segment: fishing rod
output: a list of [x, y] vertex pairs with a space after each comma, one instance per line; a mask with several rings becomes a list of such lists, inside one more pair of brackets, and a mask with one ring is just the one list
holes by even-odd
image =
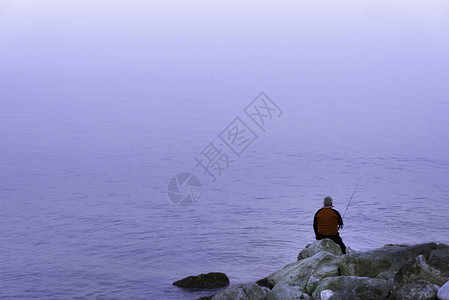
[[352, 194], [348, 203], [345, 211], [343, 215], [343, 219], [344, 218], [349, 206], [354, 195], [360, 182], [362, 178], [363, 177], [360, 177], [356, 186]]

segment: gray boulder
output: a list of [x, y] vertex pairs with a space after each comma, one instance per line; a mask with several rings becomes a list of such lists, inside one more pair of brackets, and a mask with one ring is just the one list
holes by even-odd
[[300, 287], [296, 286], [291, 286], [286, 283], [281, 281], [267, 294], [267, 300], [300, 300], [302, 299], [307, 300], [311, 300], [312, 298], [307, 294], [302, 291]]
[[257, 284], [253, 283], [248, 283], [242, 284], [232, 286], [224, 290], [212, 297], [212, 300], [253, 300], [266, 299], [266, 296], [263, 290]]
[[378, 274], [375, 278], [388, 280], [393, 279], [397, 271], [393, 269], [389, 269], [391, 270], [384, 271]]
[[369, 291], [360, 291], [356, 292], [350, 291], [337, 291], [329, 298], [327, 299], [332, 300], [382, 300], [386, 299], [374, 293]]
[[[338, 266], [338, 257], [327, 252], [320, 252], [312, 256], [293, 263], [289, 264], [282, 269], [270, 274], [267, 278], [268, 282], [273, 286], [282, 281], [290, 285], [300, 286], [301, 290], [311, 294], [320, 280], [326, 277], [339, 275]], [[307, 286], [308, 282], [312, 275], [315, 275], [311, 278], [315, 282]]]
[[397, 300], [407, 300], [411, 299], [422, 300], [437, 300], [437, 294], [439, 287], [433, 284], [428, 281], [422, 280], [418, 280], [418, 281], [411, 283], [405, 285], [400, 288], [395, 294]]
[[445, 271], [449, 271], [449, 246], [443, 244], [439, 244], [436, 249], [432, 251], [429, 258], [428, 263], [440, 269]]
[[358, 252], [341, 256], [339, 264], [341, 275], [346, 276], [352, 276], [369, 277], [374, 278], [383, 272], [390, 270], [397, 270], [399, 267], [410, 259], [414, 258], [419, 255], [424, 255], [427, 259], [430, 255], [431, 251], [436, 248], [436, 243], [427, 243], [410, 246], [402, 245], [386, 245], [380, 248], [374, 250], [363, 252]]
[[[312, 274], [307, 281], [305, 288], [305, 290], [307, 293], [312, 294], [318, 284], [325, 276], [324, 276], [317, 274]], [[330, 276], [335, 276], [339, 274], [334, 274], [336, 275], [332, 275]]]
[[321, 252], [325, 251], [337, 256], [343, 255], [340, 246], [333, 241], [329, 239], [324, 239], [322, 240], [317, 240], [312, 243], [313, 244], [308, 244], [298, 255], [298, 260], [304, 259], [312, 256], [320, 252]]
[[443, 300], [449, 300], [449, 281], [448, 281], [439, 289], [437, 295], [438, 299]]
[[391, 287], [386, 280], [366, 277], [344, 276], [337, 276], [333, 277], [327, 277], [320, 281], [312, 295], [313, 299], [320, 299], [321, 291], [328, 290], [334, 291], [334, 295], [329, 299], [355, 299], [359, 298], [364, 299], [384, 299], [388, 297]]
[[256, 284], [257, 284], [262, 287], [266, 287], [270, 289], [272, 289], [274, 286], [269, 282], [267, 277], [264, 278], [257, 281], [256, 280]]
[[394, 282], [395, 290], [407, 284], [415, 282], [419, 280], [426, 280], [434, 284], [441, 286], [449, 280], [449, 276], [445, 274], [440, 270], [428, 264], [427, 263], [425, 258], [421, 255], [415, 258], [410, 260], [402, 266], [401, 266], [394, 277]]
[[218, 272], [211, 272], [211, 273], [196, 275], [198, 276], [190, 276], [183, 279], [177, 281], [173, 283], [173, 285], [184, 288], [210, 288], [210, 289], [223, 287], [229, 285], [230, 282], [226, 274]]
[[334, 294], [334, 292], [330, 290], [323, 290], [325, 291], [321, 291], [320, 295], [320, 299], [323, 300], [329, 300]]

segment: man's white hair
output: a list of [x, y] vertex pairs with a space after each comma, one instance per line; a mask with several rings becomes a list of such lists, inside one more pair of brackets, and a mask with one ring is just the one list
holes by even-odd
[[323, 201], [323, 204], [326, 206], [332, 206], [332, 198], [330, 196], [326, 196]]

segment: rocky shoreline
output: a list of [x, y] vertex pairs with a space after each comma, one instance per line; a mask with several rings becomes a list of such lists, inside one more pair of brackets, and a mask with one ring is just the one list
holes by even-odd
[[280, 299], [284, 300], [305, 299], [337, 300], [360, 299], [434, 299], [449, 300], [449, 246], [443, 244], [429, 243], [414, 245], [401, 245], [391, 244], [369, 251], [353, 251], [349, 249], [347, 254], [343, 255], [339, 246], [329, 239], [324, 239], [310, 244], [300, 252], [296, 261], [258, 281], [244, 284], [232, 285], [212, 296], [199, 299], [228, 300], [234, 299], [247, 300], [260, 299], [273, 300]]

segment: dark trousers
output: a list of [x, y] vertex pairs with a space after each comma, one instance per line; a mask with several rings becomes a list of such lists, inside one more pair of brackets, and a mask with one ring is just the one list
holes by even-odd
[[327, 238], [332, 240], [339, 245], [341, 249], [343, 254], [346, 254], [346, 247], [338, 233], [335, 235], [324, 235], [317, 233], [316, 236], [316, 240], [321, 240]]

